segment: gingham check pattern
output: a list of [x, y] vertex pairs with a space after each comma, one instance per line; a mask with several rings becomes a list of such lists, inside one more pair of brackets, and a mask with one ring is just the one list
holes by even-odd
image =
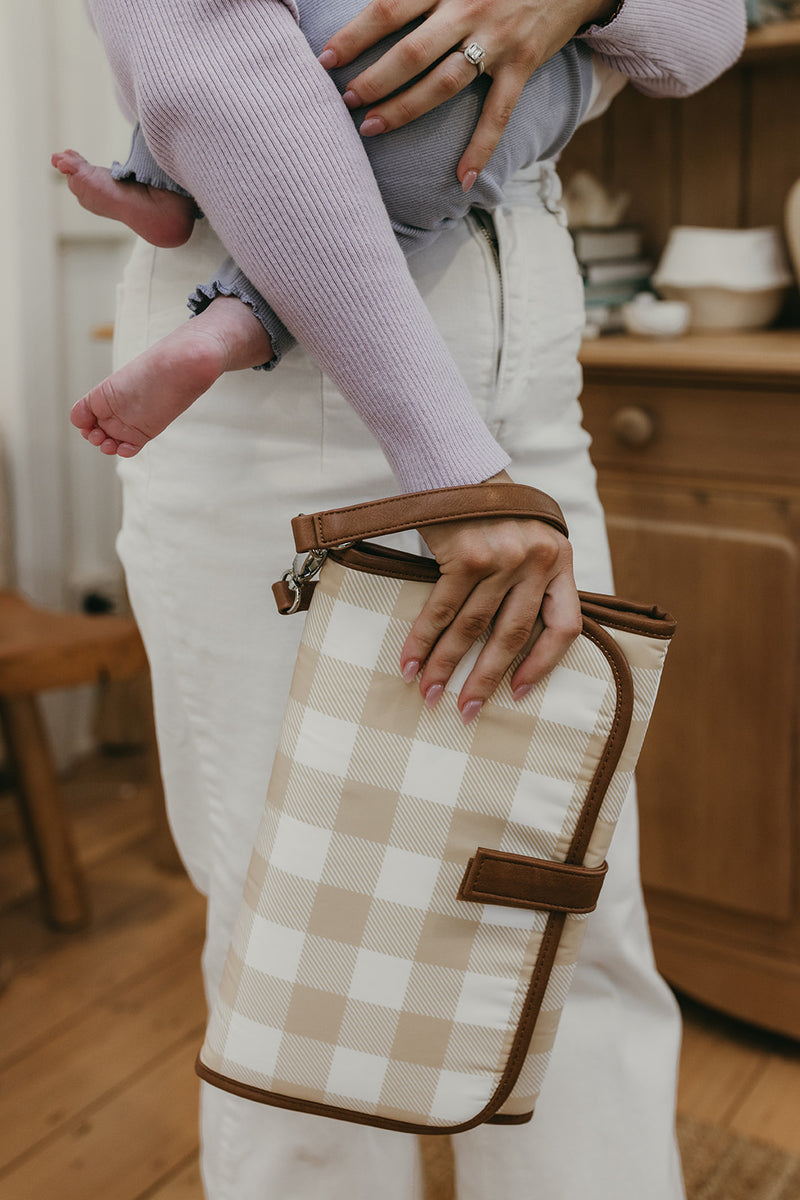
[[[617, 692], [607, 660], [598, 646], [580, 637], [558, 668], [519, 705], [515, 704], [506, 680], [472, 725], [462, 726], [455, 697], [478, 649], [462, 664], [435, 710], [424, 708], [418, 688], [404, 684], [398, 670], [400, 649], [430, 585], [366, 575], [327, 561], [309, 613], [242, 906], [200, 1061], [231, 1080], [278, 1094], [392, 1120], [445, 1128], [471, 1120], [494, 1095], [510, 1052], [547, 918], [545, 913], [458, 901], [456, 896], [467, 862], [479, 845], [563, 862], [613, 719]], [[568, 917], [523, 1073], [502, 1112], [530, 1112], [539, 1090], [586, 920]], [[626, 792], [657, 685], [666, 644], [634, 636], [640, 698], [622, 766], [607, 795], [586, 865], [601, 863]]]

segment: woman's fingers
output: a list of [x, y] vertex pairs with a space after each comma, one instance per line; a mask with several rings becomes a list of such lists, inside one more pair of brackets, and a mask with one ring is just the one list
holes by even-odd
[[528, 76], [525, 72], [514, 68], [504, 68], [496, 73], [491, 86], [485, 98], [481, 114], [470, 141], [457, 167], [457, 175], [465, 190], [469, 190], [478, 174], [484, 169], [497, 146], [526, 83]]
[[[458, 34], [444, 17], [443, 12], [434, 13], [420, 26], [412, 30], [393, 45], [372, 65], [348, 82], [348, 93], [354, 98], [347, 101], [350, 108], [374, 104], [415, 80], [447, 56], [459, 42]], [[476, 68], [471, 66], [471, 75], [464, 73], [462, 87], [476, 75]], [[466, 59], [461, 55], [464, 65], [469, 66]]]
[[332, 36], [326, 44], [320, 56], [321, 63], [327, 69], [347, 64], [388, 35], [399, 30], [410, 22], [423, 15], [430, 7], [430, 0], [371, 0], [360, 13]]
[[[544, 628], [537, 638], [530, 652], [514, 673], [510, 681], [511, 688], [515, 699], [521, 699], [558, 664], [574, 640], [580, 635], [582, 627], [582, 615], [571, 564], [553, 578], [545, 593], [540, 610], [540, 615]], [[469, 684], [469, 679], [465, 684], [465, 691]]]
[[540, 596], [527, 585], [518, 585], [506, 594], [498, 590], [496, 581], [488, 581], [474, 590], [456, 621], [441, 637], [424, 668], [420, 683], [424, 695], [442, 679], [449, 679], [455, 669], [480, 636], [492, 625], [491, 632], [459, 694], [458, 705], [464, 721], [472, 720], [500, 683], [511, 665], [530, 640], [539, 609]]
[[[433, 688], [443, 689], [464, 657], [488, 629], [503, 602], [505, 593], [495, 578], [481, 583], [469, 596], [454, 620], [441, 634], [425, 663], [420, 680], [420, 688], [427, 700]], [[465, 703], [472, 699], [486, 699], [494, 689], [529, 637], [537, 613], [534, 609], [527, 624], [521, 622], [516, 630], [506, 627], [495, 644], [497, 658], [503, 661], [493, 682], [487, 682], [485, 696], [477, 688], [463, 697]], [[507, 638], [513, 640], [517, 638], [515, 646], [505, 658], [501, 647], [507, 645]]]
[[405, 26], [424, 18], [389, 48], [376, 62], [349, 81], [345, 100], [350, 108], [368, 108], [361, 131], [366, 137], [402, 127], [453, 97], [477, 77], [476, 69], [459, 50], [470, 41], [486, 47], [485, 72], [495, 80], [487, 95], [484, 112], [458, 168], [458, 177], [467, 191], [495, 149], [527, 79], [540, 63], [573, 35], [579, 23], [576, 9], [582, 12], [589, 0], [520, 0], [371, 0], [363, 10], [329, 40], [319, 59], [325, 68], [346, 65], [387, 36], [405, 30]]
[[[459, 52], [448, 55], [436, 66], [420, 78], [417, 83], [366, 112], [361, 132], [367, 136], [402, 127], [448, 100], [468, 86], [476, 77], [475, 68]], [[381, 128], [367, 122], [381, 121]]]
[[[445, 575], [438, 580], [410, 632], [401, 652], [401, 668], [405, 679], [410, 682], [416, 679], [422, 666], [425, 666], [424, 678], [419, 680], [420, 688], [428, 703], [435, 703], [460, 659], [474, 641], [488, 625], [494, 610], [488, 610], [485, 625], [468, 615], [468, 620], [475, 632], [471, 640], [466, 640], [460, 655], [454, 657], [446, 651], [437, 658], [438, 670], [431, 672], [429, 658], [445, 632], [452, 629], [454, 622], [463, 615], [464, 606], [478, 580], [478, 575]], [[428, 694], [432, 686], [438, 689], [433, 695]]]

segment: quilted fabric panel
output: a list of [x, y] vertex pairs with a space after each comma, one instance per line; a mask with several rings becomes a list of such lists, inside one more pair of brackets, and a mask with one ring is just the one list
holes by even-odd
[[[514, 704], [507, 679], [471, 726], [462, 725], [455, 703], [467, 663], [432, 711], [398, 674], [399, 651], [430, 585], [362, 574], [330, 561], [324, 567], [310, 610], [236, 933], [200, 1059], [208, 1069], [263, 1091], [387, 1120], [450, 1128], [472, 1119], [488, 1105], [505, 1070], [548, 918], [543, 912], [458, 901], [457, 894], [467, 862], [479, 845], [563, 862], [614, 721], [618, 690], [608, 659], [594, 642], [580, 637], [562, 662], [521, 704]], [[530, 1112], [540, 1087], [586, 921], [569, 916], [523, 1070], [503, 1113]], [[601, 860], [631, 774], [624, 769], [609, 791], [591, 858]], [[634, 662], [646, 697], [650, 671], [660, 671], [658, 644]], [[633, 737], [649, 715], [647, 697], [635, 714]]]

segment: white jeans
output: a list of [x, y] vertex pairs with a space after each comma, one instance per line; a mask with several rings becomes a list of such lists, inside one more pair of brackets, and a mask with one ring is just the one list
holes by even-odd
[[[135, 611], [150, 655], [163, 769], [174, 835], [194, 883], [209, 897], [204, 976], [209, 998], [217, 987], [262, 804], [303, 617], [278, 617], [269, 588], [291, 562], [290, 516], [397, 491], [382, 454], [341, 396], [299, 349], [272, 374], [245, 372], [227, 376], [137, 457], [121, 463], [126, 513], [119, 543]], [[653, 965], [639, 883], [635, 800], [631, 797], [616, 833], [605, 890], [589, 928], [542, 1095], [531, 1126], [483, 1128], [455, 1137], [458, 1200], [574, 1200], [589, 1190], [600, 1200], [680, 1200], [683, 1192], [673, 1130], [679, 1026], [675, 1003]], [[555, 495], [570, 524], [579, 587], [602, 592], [612, 588], [605, 531], [577, 399], [581, 384], [576, 355], [582, 318], [580, 286], [568, 235], [556, 216], [557, 180], [547, 168], [510, 187], [511, 202], [496, 214], [502, 265], [502, 287], [490, 244], [471, 219], [445, 235], [411, 268], [492, 432], [513, 456], [512, 476]], [[204, 1085], [202, 1103], [203, 1176], [208, 1200], [411, 1200], [422, 1195], [416, 1138], [261, 1106]], [[202, 222], [187, 247], [167, 252], [138, 244], [119, 297], [117, 359], [124, 362], [185, 318], [185, 295], [213, 269], [222, 251]]]

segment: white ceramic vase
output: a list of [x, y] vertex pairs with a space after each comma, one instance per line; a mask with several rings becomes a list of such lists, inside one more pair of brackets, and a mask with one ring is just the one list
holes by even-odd
[[785, 207], [785, 228], [786, 238], [796, 279], [800, 284], [800, 180], [798, 180], [789, 191]]
[[665, 299], [686, 301], [691, 308], [691, 328], [696, 329], [732, 330], [765, 327], [777, 316], [791, 276], [779, 230], [773, 227], [753, 229], [721, 229], [682, 226], [672, 229], [653, 282]]

